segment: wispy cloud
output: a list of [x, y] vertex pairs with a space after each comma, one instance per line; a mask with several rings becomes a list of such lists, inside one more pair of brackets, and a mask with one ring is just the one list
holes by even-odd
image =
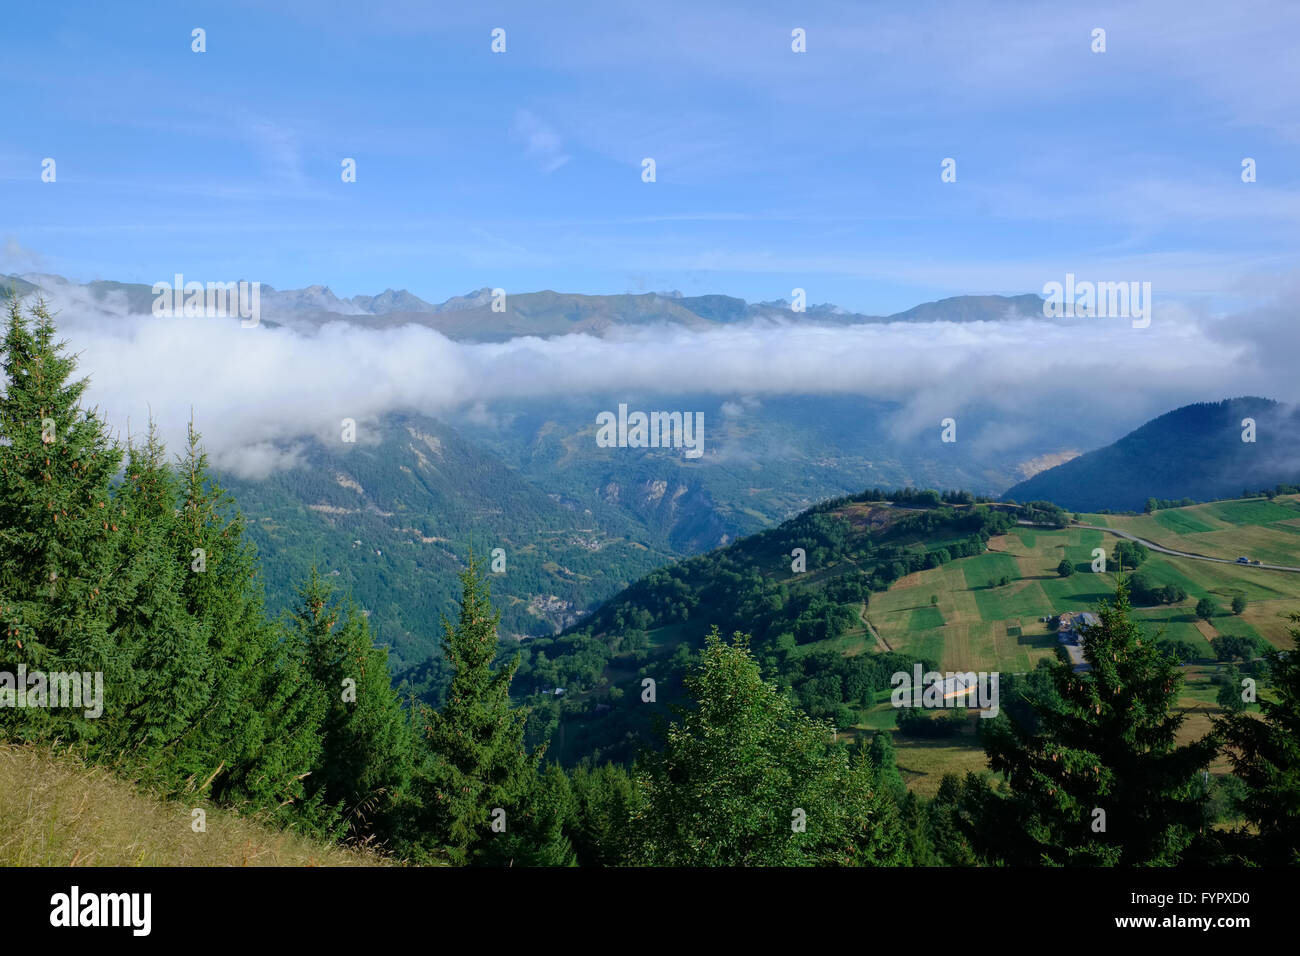
[[516, 114], [514, 129], [515, 133], [525, 143], [525, 155], [537, 162], [543, 173], [549, 174], [566, 164], [571, 158], [564, 150], [562, 138], [552, 126], [530, 111], [521, 109]]
[[3, 246], [0, 250], [0, 271], [4, 271], [12, 274], [27, 271], [42, 271], [47, 267], [43, 257], [38, 253], [23, 246], [16, 237], [11, 235], [5, 237]]

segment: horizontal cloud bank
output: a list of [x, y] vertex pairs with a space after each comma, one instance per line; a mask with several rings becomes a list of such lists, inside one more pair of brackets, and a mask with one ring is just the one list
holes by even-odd
[[88, 396], [116, 430], [140, 432], [152, 414], [172, 448], [181, 441], [191, 409], [217, 466], [253, 478], [296, 461], [291, 443], [307, 435], [337, 439], [343, 418], [364, 422], [398, 409], [431, 414], [560, 396], [593, 396], [592, 415], [627, 393], [712, 394], [736, 400], [749, 396], [856, 394], [900, 403], [901, 409], [891, 428], [902, 438], [973, 405], [999, 411], [1008, 437], [1051, 427], [1051, 421], [1088, 422], [1110, 435], [1185, 402], [1249, 393], [1293, 401], [1291, 378], [1264, 340], [1278, 328], [1266, 311], [1250, 313], [1250, 339], [1234, 338], [1232, 323], [1158, 305], [1150, 328], [1134, 329], [1127, 320], [1022, 320], [991, 322], [916, 322], [833, 327], [753, 322], [700, 331], [667, 325], [620, 329], [602, 338], [579, 334], [549, 338], [523, 337], [492, 344], [460, 343], [424, 326], [372, 329], [344, 322], [326, 324], [313, 334], [263, 326], [247, 330], [231, 319], [162, 318], [114, 312], [69, 288], [49, 293], [60, 329], [91, 381]]

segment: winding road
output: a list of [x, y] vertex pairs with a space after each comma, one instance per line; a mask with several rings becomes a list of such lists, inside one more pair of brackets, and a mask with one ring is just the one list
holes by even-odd
[[[1300, 573], [1300, 567], [1284, 566], [1265, 564], [1243, 564], [1231, 559], [1211, 557], [1194, 553], [1170, 549], [1156, 544], [1124, 530], [1081, 523], [1068, 525], [1069, 528], [1080, 528], [1102, 531], [1137, 542], [1155, 552], [1192, 559], [1232, 565], [1240, 567]], [[1053, 524], [1035, 522], [1019, 519], [1016, 524], [1034, 527], [1057, 528]]]

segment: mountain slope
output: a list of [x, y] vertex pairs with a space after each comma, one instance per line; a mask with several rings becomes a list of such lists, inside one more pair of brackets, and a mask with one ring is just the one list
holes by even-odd
[[921, 304], [910, 309], [890, 316], [888, 321], [931, 321], [969, 322], [988, 321], [1012, 318], [1043, 318], [1043, 298], [1031, 293], [1017, 296], [959, 296]]
[[880, 643], [867, 622], [868, 606], [894, 582], [928, 567], [940, 567], [964, 557], [985, 554], [990, 536], [1014, 527], [1013, 509], [982, 506], [939, 507], [939, 494], [870, 492], [825, 502], [772, 529], [741, 539], [730, 546], [656, 570], [618, 594], [582, 623], [561, 636], [527, 641], [514, 687], [531, 706], [530, 731], [538, 741], [550, 732], [556, 759], [625, 759], [654, 740], [650, 729], [659, 708], [644, 706], [645, 678], [653, 681], [658, 704], [670, 703], [679, 695], [683, 671], [710, 628], [749, 633], [756, 656], [811, 716], [837, 721], [842, 728], [855, 724], [889, 685], [889, 676], [922, 660], [932, 669], [938, 655], [899, 655]]
[[[1295, 480], [1300, 476], [1300, 411], [1260, 397], [1242, 397], [1219, 402], [1190, 404], [1158, 417], [1113, 443], [1040, 473], [1009, 488], [1003, 497], [1018, 501], [1047, 500], [1074, 511], [1142, 510], [1148, 498], [1211, 500]], [[1243, 441], [1244, 419], [1255, 420], [1255, 442]]]
[[494, 592], [503, 610], [503, 634], [550, 634], [571, 623], [589, 607], [670, 558], [665, 551], [642, 542], [654, 537], [618, 511], [546, 494], [448, 426], [415, 414], [386, 417], [375, 433], [354, 444], [308, 440], [296, 449], [299, 464], [258, 481], [222, 477], [248, 519], [250, 536], [260, 551], [273, 611], [289, 606], [312, 564], [351, 593], [370, 615], [377, 642], [390, 644], [396, 668], [435, 656], [442, 614], [453, 617], [457, 572], [464, 567], [469, 548], [490, 559], [492, 549], [504, 548], [505, 572], [492, 575]]

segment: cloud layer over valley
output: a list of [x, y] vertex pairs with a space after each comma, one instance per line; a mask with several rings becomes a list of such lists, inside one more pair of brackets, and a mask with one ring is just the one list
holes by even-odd
[[[590, 417], [563, 424], [575, 430], [593, 423], [597, 412], [641, 395], [663, 396], [664, 408], [675, 408], [671, 396], [713, 394], [737, 415], [747, 413], [742, 399], [790, 395], [860, 395], [900, 405], [888, 428], [901, 440], [933, 428], [937, 440], [940, 418], [956, 417], [963, 435], [1056, 453], [1068, 444], [1050, 434], [1054, 423], [1067, 420], [1103, 444], [1144, 420], [1182, 404], [1249, 393], [1294, 402], [1294, 374], [1268, 343], [1275, 338], [1293, 341], [1284, 306], [1254, 310], [1239, 323], [1156, 303], [1150, 328], [1134, 328], [1127, 319], [1016, 319], [970, 322], [920, 321], [838, 326], [755, 320], [697, 330], [667, 323], [614, 328], [605, 335], [523, 336], [492, 344], [457, 341], [417, 324], [380, 329], [337, 320], [310, 331], [264, 325], [250, 330], [227, 318], [166, 318], [128, 313], [124, 297], [92, 298], [81, 285], [42, 283], [62, 334], [91, 382], [87, 395], [117, 432], [140, 432], [152, 414], [171, 448], [179, 447], [191, 409], [217, 466], [252, 478], [294, 461], [293, 443], [307, 434], [337, 441], [342, 418], [364, 423], [396, 409], [437, 415], [471, 408], [482, 412], [559, 397], [591, 399]], [[979, 409], [980, 421], [961, 420], [970, 409]]]

